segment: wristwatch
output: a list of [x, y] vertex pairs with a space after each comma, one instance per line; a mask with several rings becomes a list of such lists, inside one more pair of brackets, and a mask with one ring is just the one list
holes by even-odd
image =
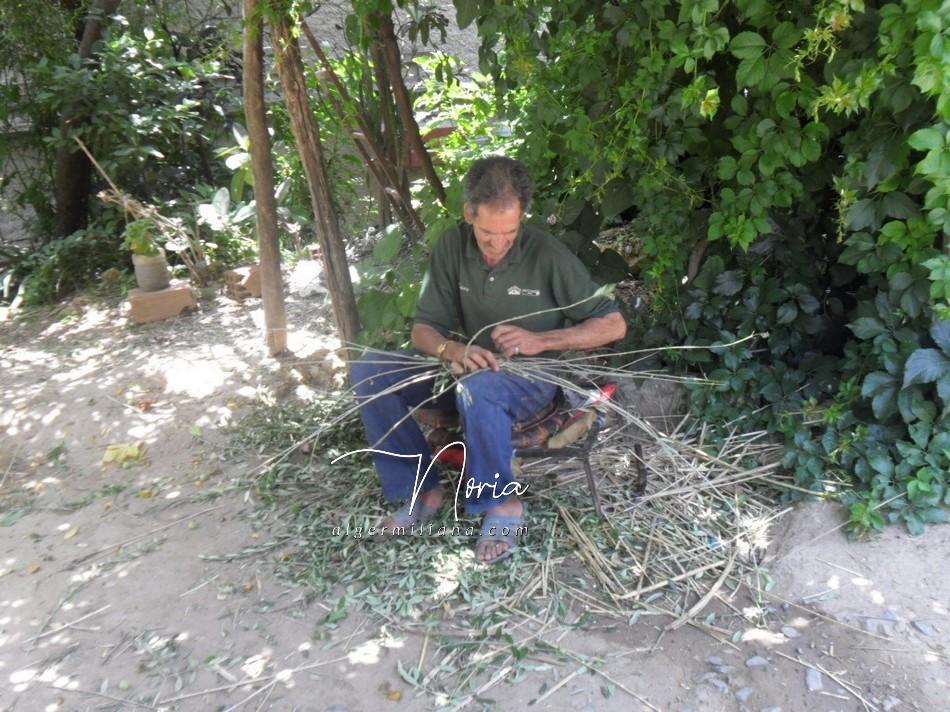
[[444, 353], [448, 346], [450, 341], [446, 340], [439, 344], [436, 350], [436, 355], [439, 359], [443, 359]]

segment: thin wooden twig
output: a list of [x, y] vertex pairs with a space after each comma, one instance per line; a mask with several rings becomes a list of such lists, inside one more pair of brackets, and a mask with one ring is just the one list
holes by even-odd
[[111, 607], [111, 603], [106, 605], [77, 619], [64, 624], [53, 630], [46, 631], [30, 638], [24, 641], [24, 644], [32, 642], [53, 634], [60, 632], [94, 616], [99, 614]]
[[70, 566], [75, 566], [81, 564], [117, 549], [120, 549], [124, 547], [177, 525], [223, 507], [223, 503], [215, 506], [207, 508], [196, 513], [188, 515], [139, 535], [135, 536], [123, 541], [103, 547], [72, 562]]
[[846, 690], [856, 699], [860, 702], [866, 710], [877, 710], [878, 708], [861, 695], [856, 686], [835, 675], [820, 665], [809, 663], [808, 662], [776, 650], [775, 654], [783, 658], [826, 675]]
[[348, 660], [349, 656], [343, 656], [331, 660], [312, 663], [274, 674], [241, 680], [235, 683], [211, 688], [196, 692], [165, 699], [158, 703], [161, 706], [218, 692], [231, 691], [237, 688], [262, 682], [269, 682], [278, 680], [278, 675], [293, 674], [315, 668]]
[[587, 666], [583, 665], [564, 677], [556, 684], [549, 689], [542, 695], [529, 704], [534, 705], [539, 704], [564, 686], [577, 676], [588, 670]]
[[679, 628], [691, 618], [703, 610], [717, 593], [731, 572], [736, 559], [737, 551], [734, 546], [732, 553], [723, 570], [719, 578], [700, 600], [695, 603], [690, 609], [679, 618], [666, 626], [666, 630], [675, 630]]

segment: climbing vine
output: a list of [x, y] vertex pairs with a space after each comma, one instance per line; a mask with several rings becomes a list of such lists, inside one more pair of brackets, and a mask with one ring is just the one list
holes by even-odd
[[766, 0], [614, 1], [567, 0], [557, 3], [456, 2], [460, 24], [475, 22], [482, 39], [481, 68], [493, 77], [498, 104], [525, 137], [520, 152], [542, 184], [539, 217], [555, 222], [568, 241], [592, 241], [601, 228], [623, 222], [634, 226], [624, 250], [642, 254], [640, 277], [654, 285], [653, 326], [638, 337], [653, 343], [718, 344], [754, 332], [761, 335], [754, 345], [689, 352], [679, 365], [702, 370], [725, 385], [693, 394], [701, 420], [771, 429], [786, 436], [787, 464], [801, 488], [824, 494], [844, 492], [857, 531], [901, 520], [913, 531], [946, 518], [950, 449], [950, 346], [947, 342], [950, 206], [950, 8], [936, 0], [872, 3], [856, 0], [770, 2]]

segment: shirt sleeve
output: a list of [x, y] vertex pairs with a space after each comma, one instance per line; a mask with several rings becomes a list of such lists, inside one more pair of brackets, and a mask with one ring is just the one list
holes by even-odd
[[457, 326], [460, 310], [458, 289], [459, 269], [458, 254], [452, 241], [457, 237], [456, 231], [450, 230], [444, 234], [435, 245], [428, 268], [424, 276], [414, 318], [414, 322], [429, 325], [445, 336]]
[[599, 284], [593, 280], [589, 271], [576, 255], [554, 237], [557, 246], [552, 252], [553, 261], [552, 280], [552, 288], [555, 299], [562, 308], [562, 312], [569, 321], [576, 324], [591, 318], [599, 318], [620, 310], [614, 300], [604, 295], [594, 296], [600, 288]]

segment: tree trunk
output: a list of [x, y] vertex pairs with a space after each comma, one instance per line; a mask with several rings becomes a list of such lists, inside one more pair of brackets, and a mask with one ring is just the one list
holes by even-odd
[[327, 280], [340, 339], [345, 342], [354, 342], [360, 329], [355, 297], [350, 279], [344, 244], [340, 230], [323, 154], [320, 132], [311, 110], [297, 38], [291, 34], [289, 20], [282, 18], [272, 22], [278, 73], [283, 89], [284, 100], [290, 116], [292, 129], [308, 183], [314, 215], [318, 227], [316, 231], [321, 248]]
[[[392, 206], [411, 238], [421, 240], [425, 234], [425, 229], [411, 202], [411, 196], [405, 183], [400, 184], [396, 167], [389, 160], [375, 139], [375, 133], [363, 114], [350, 112], [328, 91], [327, 96], [343, 120], [352, 120], [360, 130], [351, 132], [352, 138], [365, 163], [382, 187]], [[345, 86], [336, 74], [315, 36], [305, 21], [301, 18], [300, 26], [328, 77], [339, 93], [342, 100], [350, 104], [353, 100]]]
[[[60, 147], [57, 152], [54, 182], [55, 210], [55, 237], [63, 238], [83, 227], [87, 220], [92, 170], [91, 163], [83, 152], [69, 147]], [[77, 53], [81, 60], [88, 59], [96, 42], [101, 38], [105, 18], [117, 10], [121, 0], [98, 0], [92, 8], [85, 24]], [[88, 122], [88, 115], [65, 111], [60, 118], [59, 130], [63, 139], [72, 136], [74, 128]]]
[[[398, 146], [392, 96], [388, 83], [383, 65], [382, 51], [377, 42], [373, 42], [370, 49], [373, 66], [373, 75], [379, 97], [379, 104], [381, 121], [380, 134], [382, 151], [387, 157], [392, 165], [397, 166], [397, 176], [402, 181], [402, 176], [398, 169], [397, 158]], [[391, 222], [391, 212], [389, 200], [384, 190], [385, 186], [380, 185], [378, 198], [381, 222], [383, 228]], [[405, 186], [401, 184], [397, 187], [401, 190]]]
[[287, 349], [287, 326], [281, 274], [276, 205], [270, 139], [267, 131], [263, 79], [263, 24], [260, 18], [257, 0], [244, 0], [244, 61], [243, 82], [245, 115], [250, 142], [260, 259], [261, 286], [265, 326], [265, 343], [271, 355], [279, 354]]
[[390, 16], [381, 14], [378, 34], [386, 70], [393, 93], [398, 113], [408, 140], [409, 148], [419, 155], [424, 172], [438, 199], [444, 206], [446, 202], [446, 194], [422, 140], [419, 128], [414, 116], [411, 99], [402, 77], [402, 64], [400, 52], [395, 36], [393, 24]]

